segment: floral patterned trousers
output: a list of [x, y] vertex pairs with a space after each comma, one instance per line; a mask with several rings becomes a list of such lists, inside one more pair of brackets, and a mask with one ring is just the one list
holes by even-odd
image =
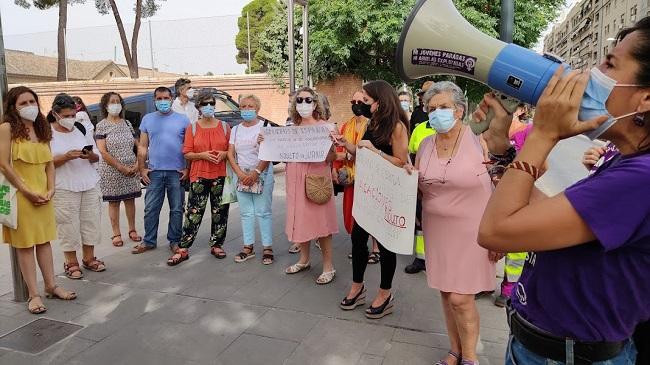
[[183, 233], [180, 245], [181, 248], [187, 248], [191, 247], [195, 240], [209, 199], [211, 208], [211, 226], [210, 247], [222, 247], [226, 237], [229, 208], [229, 204], [221, 205], [222, 196], [225, 178], [221, 177], [215, 179], [206, 179], [200, 178], [196, 181], [191, 183], [183, 227]]

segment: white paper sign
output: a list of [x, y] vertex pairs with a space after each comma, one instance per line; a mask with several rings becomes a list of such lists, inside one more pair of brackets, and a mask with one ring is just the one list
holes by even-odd
[[332, 145], [330, 137], [330, 125], [326, 124], [320, 125], [281, 127], [263, 127], [261, 133], [264, 137], [264, 141], [260, 145], [259, 156], [260, 160], [266, 161], [283, 162], [324, 162]]
[[354, 192], [353, 217], [357, 223], [389, 250], [395, 253], [409, 255], [413, 253], [415, 225], [415, 220], [418, 180], [418, 175], [414, 172], [411, 176], [403, 169], [395, 166], [377, 154], [366, 149], [358, 149], [356, 154]]

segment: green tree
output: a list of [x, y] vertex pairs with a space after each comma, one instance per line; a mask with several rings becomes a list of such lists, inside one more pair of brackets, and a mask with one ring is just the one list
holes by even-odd
[[65, 41], [65, 37], [67, 25], [67, 10], [68, 4], [81, 3], [85, 2], [85, 0], [35, 0], [31, 1], [25, 0], [14, 0], [15, 4], [25, 8], [30, 8], [32, 5], [39, 10], [46, 10], [56, 6], [59, 6], [59, 15], [57, 43], [57, 54], [58, 58], [57, 77], [57, 81], [66, 81], [67, 71]]
[[160, 7], [160, 2], [166, 0], [135, 0], [134, 10], [135, 12], [135, 19], [131, 42], [129, 45], [123, 23], [117, 6], [115, 0], [95, 0], [96, 7], [100, 14], [106, 15], [110, 12], [113, 13], [120, 36], [124, 54], [130, 72], [130, 76], [133, 80], [139, 78], [138, 53], [138, 41], [142, 18], [152, 17]]
[[262, 54], [258, 52], [259, 44], [259, 37], [263, 30], [267, 28], [274, 19], [279, 8], [278, 0], [253, 0], [243, 8], [241, 15], [238, 20], [238, 25], [239, 31], [236, 37], [235, 41], [238, 52], [236, 57], [239, 64], [248, 64], [248, 39], [247, 14], [249, 18], [250, 28], [250, 44], [251, 62], [250, 69], [247, 69], [247, 73], [266, 72], [268, 69], [264, 61]]

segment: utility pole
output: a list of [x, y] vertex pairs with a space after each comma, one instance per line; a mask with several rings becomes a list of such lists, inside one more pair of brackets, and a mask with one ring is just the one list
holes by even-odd
[[303, 31], [303, 86], [309, 86], [309, 41], [308, 43], [309, 35], [309, 23], [308, 8], [308, 4], [307, 0], [301, 2], [303, 6], [303, 25], [302, 23]]
[[65, 28], [63, 29], [64, 41], [64, 46], [65, 52], [64, 50], [65, 66], [65, 76], [67, 82], [68, 80], [68, 55], [67, 50], [68, 52], [67, 37], [67, 28]]
[[249, 12], [247, 12], [247, 24], [248, 52], [248, 74], [250, 74], [252, 73], [251, 68], [251, 51], [250, 32], [250, 23]]
[[151, 20], [148, 21], [149, 35], [149, 41], [151, 61], [151, 65], [152, 77], [155, 78], [155, 67], [154, 63], [153, 44], [152, 34], [151, 25]]
[[294, 27], [294, 0], [288, 0], [288, 51], [289, 63], [288, 67], [289, 75], [289, 86], [290, 92], [295, 92], [295, 60]]
[[303, 78], [304, 86], [308, 86], [309, 77], [308, 42], [308, 0], [288, 0], [288, 24], [289, 72], [290, 92], [295, 91], [295, 56], [294, 31], [294, 8], [295, 2], [303, 6]]
[[507, 43], [512, 43], [513, 39], [514, 15], [514, 0], [501, 0], [501, 6], [500, 29], [500, 40]]
[[[16, 248], [10, 246], [10, 258], [13, 283], [14, 300], [18, 302], [25, 302], [28, 298], [28, 289], [21, 272], [18, 260]], [[4, 112], [3, 108], [4, 102], [4, 97], [8, 91], [6, 67], [6, 61], [3, 38], [2, 24], [0, 15], [0, 118], [3, 118]]]

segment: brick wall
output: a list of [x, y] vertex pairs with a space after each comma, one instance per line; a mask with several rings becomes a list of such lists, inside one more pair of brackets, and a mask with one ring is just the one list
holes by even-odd
[[[110, 91], [115, 91], [126, 97], [153, 91], [159, 85], [172, 86], [177, 79], [164, 78], [158, 79], [143, 78], [138, 80], [125, 79], [102, 81], [80, 81], [24, 84], [38, 93], [44, 113], [48, 111], [56, 94], [63, 92], [81, 97], [87, 105], [98, 103], [103, 94]], [[195, 88], [212, 87], [228, 92], [236, 101], [240, 94], [255, 94], [261, 99], [262, 103], [260, 114], [273, 121], [283, 124], [287, 118], [288, 90], [280, 90], [271, 78], [263, 74], [251, 75], [200, 77], [190, 77]], [[348, 119], [351, 115], [349, 102], [351, 95], [361, 87], [361, 80], [353, 76], [346, 75], [334, 80], [320, 83], [316, 87], [317, 91], [328, 96], [331, 105], [332, 121], [337, 122]], [[11, 87], [18, 85], [14, 83]]]

